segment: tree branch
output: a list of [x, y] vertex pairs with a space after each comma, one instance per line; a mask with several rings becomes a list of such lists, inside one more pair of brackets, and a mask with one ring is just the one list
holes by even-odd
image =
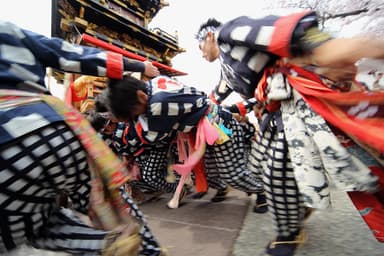
[[[348, 16], [359, 15], [359, 14], [368, 12], [369, 10], [368, 8], [364, 8], [364, 9], [352, 11], [343, 13], [335, 14], [329, 14], [328, 12], [328, 16], [324, 17], [327, 19], [338, 18], [343, 18]], [[380, 10], [380, 8], [378, 8], [374, 11], [376, 11]]]

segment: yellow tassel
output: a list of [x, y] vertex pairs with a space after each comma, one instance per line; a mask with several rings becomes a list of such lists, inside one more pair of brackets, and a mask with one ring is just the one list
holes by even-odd
[[139, 234], [133, 234], [126, 238], [120, 238], [105, 249], [102, 254], [104, 256], [138, 256], [139, 254], [140, 249], [141, 245], [141, 238]]
[[216, 129], [217, 130], [219, 134], [219, 138], [216, 140], [216, 144], [222, 144], [229, 140], [230, 139], [228, 135], [226, 134], [225, 133], [217, 124], [217, 123], [214, 122], [213, 124]]

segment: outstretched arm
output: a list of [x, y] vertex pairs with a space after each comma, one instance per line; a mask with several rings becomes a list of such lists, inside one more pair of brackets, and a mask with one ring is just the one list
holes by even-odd
[[384, 41], [372, 38], [366, 37], [355, 37], [353, 38], [336, 38], [328, 41], [313, 49], [310, 57], [312, 63], [318, 66], [331, 67], [338, 68], [346, 66], [355, 64], [359, 60], [363, 58], [384, 59]]
[[[55, 68], [62, 71], [97, 76], [106, 76], [112, 78], [118, 79], [122, 77], [123, 71], [141, 72], [149, 76], [154, 76], [158, 75], [158, 69], [149, 62], [141, 62], [124, 57], [120, 54], [108, 51], [101, 50], [97, 48], [72, 44], [60, 38], [55, 37], [49, 38], [31, 31], [20, 28], [11, 23], [1, 22], [3, 26], [7, 26], [7, 34], [20, 40], [13, 40], [12, 45], [22, 53], [18, 54], [25, 54], [24, 63], [19, 63], [22, 65], [26, 64], [31, 58], [28, 51], [30, 51], [33, 55], [43, 66]], [[24, 49], [28, 49], [23, 52], [20, 51]]]

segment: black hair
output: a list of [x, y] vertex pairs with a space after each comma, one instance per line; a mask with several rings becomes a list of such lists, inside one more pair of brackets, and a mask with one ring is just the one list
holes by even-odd
[[85, 112], [84, 111], [84, 115], [86, 118], [91, 124], [94, 129], [99, 132], [105, 126], [109, 119], [99, 113], [93, 109]]
[[107, 95], [108, 107], [111, 113], [118, 119], [127, 120], [131, 118], [131, 114], [133, 109], [138, 105], [139, 101], [137, 95], [137, 91], [141, 90], [146, 93], [148, 91], [146, 83], [133, 77], [129, 76], [124, 76], [123, 79], [109, 79], [108, 84]]
[[221, 26], [223, 24], [214, 18], [209, 18], [207, 21], [201, 24], [197, 34], [202, 30], [207, 27], [214, 27], [216, 28]]
[[105, 89], [99, 94], [95, 96], [97, 97], [94, 98], [94, 103], [95, 111], [98, 112], [108, 112], [108, 106], [107, 93]]

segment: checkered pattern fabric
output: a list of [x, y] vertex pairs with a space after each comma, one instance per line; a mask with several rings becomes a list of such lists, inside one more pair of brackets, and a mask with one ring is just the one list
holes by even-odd
[[141, 224], [142, 224], [140, 232], [142, 240], [142, 250], [140, 251], [140, 255], [157, 256], [163, 255], [161, 252], [162, 250], [159, 245], [148, 226], [146, 219], [145, 219], [143, 214], [139, 209], [137, 205], [132, 200], [127, 192], [124, 188], [125, 187], [120, 187], [119, 191], [124, 201], [125, 200], [131, 207], [131, 214], [141, 220]]
[[167, 156], [168, 152], [168, 148], [164, 147], [153, 147], [140, 154], [137, 158], [141, 172], [141, 181], [148, 186], [156, 191], [164, 191], [168, 193], [172, 193], [176, 190], [177, 183], [168, 183], [165, 178], [167, 174], [168, 160]]
[[[255, 88], [258, 82], [261, 78], [263, 74], [263, 68], [269, 64], [273, 63], [278, 57], [266, 52], [269, 41], [272, 35], [275, 21], [280, 17], [276, 16], [269, 16], [263, 19], [253, 19], [249, 17], [241, 16], [223, 25], [217, 33], [217, 41], [219, 45], [220, 53], [221, 77], [226, 83], [229, 90], [233, 90], [247, 97], [253, 97]], [[221, 88], [221, 94], [225, 94], [223, 88]]]
[[209, 150], [205, 152], [204, 159], [205, 172], [206, 174], [208, 185], [211, 188], [218, 190], [225, 190], [227, 186], [227, 185], [220, 177], [219, 169], [217, 165], [214, 153], [214, 151], [210, 150], [209, 152]]
[[258, 143], [254, 143], [251, 152], [249, 166], [257, 172], [263, 172], [263, 176], [264, 186], [267, 198], [268, 208], [274, 217], [276, 232], [282, 236], [288, 236], [298, 231], [302, 224], [302, 220], [305, 210], [302, 197], [297, 186], [288, 152], [288, 147], [285, 138], [284, 132], [277, 129], [277, 124], [276, 120], [272, 120], [264, 131], [259, 132], [257, 140]]
[[215, 144], [211, 146], [207, 146], [206, 153], [204, 158], [206, 171], [209, 180], [214, 180], [216, 175], [220, 177], [218, 178], [232, 187], [241, 191], [255, 193], [263, 191], [263, 185], [261, 179], [257, 174], [250, 171], [247, 167], [246, 151], [244, 139], [244, 132], [242, 126], [234, 119], [229, 114], [230, 118], [225, 118], [225, 126], [232, 131], [231, 139], [222, 144]]
[[[265, 67], [272, 65], [279, 58], [277, 53], [272, 51], [280, 49], [271, 49], [270, 45], [273, 40], [274, 33], [277, 29], [284, 30], [281, 26], [285, 26], [288, 31], [293, 24], [284, 24], [276, 25], [276, 21], [283, 17], [270, 15], [259, 19], [243, 16], [234, 19], [222, 25], [217, 32], [216, 36], [220, 51], [221, 77], [221, 81], [216, 87], [212, 93], [212, 97], [221, 103], [233, 90], [247, 98], [254, 98], [255, 89], [263, 74]], [[305, 30], [309, 27], [317, 27], [317, 18], [315, 13], [310, 13], [302, 20], [296, 23], [305, 23]], [[293, 34], [297, 36], [304, 31], [304, 27], [300, 27]], [[285, 47], [292, 49], [294, 44], [288, 40], [285, 43], [290, 45]], [[305, 43], [302, 47], [309, 51], [308, 47]]]
[[88, 226], [71, 210], [67, 208], [62, 208], [53, 212], [50, 217], [48, 222], [40, 233], [41, 234], [38, 239], [32, 241], [31, 244], [36, 248], [40, 248], [53, 251], [64, 251], [76, 255], [84, 255], [88, 256], [95, 255], [100, 255], [100, 254], [106, 243], [105, 238], [108, 232], [101, 230], [94, 229]]
[[139, 121], [143, 129], [142, 130], [141, 137], [149, 143], [152, 143], [158, 141], [163, 141], [167, 138], [174, 137], [177, 131], [188, 132], [197, 126], [198, 122], [206, 113], [209, 106], [209, 102], [207, 96], [204, 92], [200, 91], [193, 87], [190, 87], [170, 78], [164, 76], [160, 76], [150, 80], [148, 87], [148, 94], [149, 98], [148, 103], [148, 110], [145, 116], [139, 117]]
[[72, 131], [61, 121], [47, 126], [0, 146], [0, 171], [2, 175], [0, 197], [1, 220], [0, 227], [2, 242], [0, 249], [2, 253], [36, 236], [56, 206], [56, 197], [61, 191], [68, 194], [76, 211], [87, 213], [88, 197], [90, 190], [90, 176], [86, 159], [86, 154]]
[[[46, 72], [46, 67], [51, 67], [62, 71], [99, 76], [106, 76], [112, 73], [107, 69], [108, 53], [96, 48], [70, 44], [70, 43], [59, 38], [49, 38], [18, 27], [10, 22], [0, 21], [0, 46], [2, 64], [2, 68], [0, 72], [0, 88], [17, 89], [16, 85], [25, 81], [30, 81], [43, 86]], [[113, 61], [122, 61], [121, 66], [126, 70], [138, 72], [143, 72], [145, 67], [143, 63], [122, 58], [121, 55]], [[121, 70], [119, 78], [124, 70]]]
[[[15, 89], [32, 91], [36, 91], [35, 87], [47, 91], [44, 85], [44, 81], [46, 76], [46, 68], [48, 67], [67, 72], [85, 74], [96, 76], [107, 76], [115, 78], [120, 78], [124, 70], [128, 70], [138, 72], [143, 72], [145, 68], [144, 63], [127, 59], [118, 54], [110, 52], [106, 52], [96, 48], [70, 44], [70, 43], [59, 38], [49, 38], [27, 30], [22, 29], [11, 23], [0, 20], [0, 57], [1, 61], [0, 76], [0, 89]], [[38, 106], [38, 109], [29, 106], [24, 108], [10, 109], [1, 109], [0, 114], [0, 121], [1, 129], [0, 144], [44, 126], [53, 121], [63, 120], [63, 119], [52, 111], [49, 111], [49, 107]], [[11, 122], [16, 121], [17, 125]], [[25, 125], [28, 121], [30, 125]]]

